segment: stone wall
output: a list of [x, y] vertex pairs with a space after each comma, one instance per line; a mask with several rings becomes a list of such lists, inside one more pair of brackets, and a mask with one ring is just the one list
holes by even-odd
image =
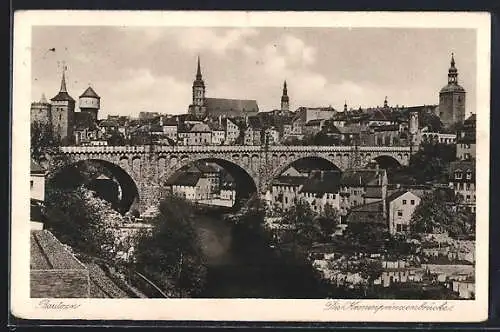
[[86, 298], [90, 297], [90, 284], [89, 273], [87, 269], [80, 269], [76, 270], [31, 270], [30, 275], [30, 297], [35, 298]]

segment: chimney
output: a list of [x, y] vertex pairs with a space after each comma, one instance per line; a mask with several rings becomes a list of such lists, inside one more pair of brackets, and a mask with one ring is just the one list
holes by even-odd
[[219, 126], [222, 126], [222, 117], [220, 114], [218, 118]]
[[160, 116], [160, 120], [159, 118], [160, 122], [160, 126], [163, 126], [163, 116]]

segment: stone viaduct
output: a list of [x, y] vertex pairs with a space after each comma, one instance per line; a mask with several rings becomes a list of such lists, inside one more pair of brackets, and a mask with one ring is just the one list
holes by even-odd
[[[158, 202], [164, 192], [166, 180], [178, 170], [192, 162], [199, 160], [213, 161], [228, 170], [235, 179], [238, 187], [238, 181], [250, 183], [253, 190], [263, 193], [267, 190], [273, 178], [279, 175], [288, 167], [297, 160], [305, 158], [318, 158], [326, 160], [342, 170], [354, 167], [362, 167], [372, 160], [386, 159], [407, 167], [412, 151], [410, 147], [401, 146], [267, 146], [163, 146], [146, 146], [69, 146], [60, 148], [60, 153], [65, 155], [74, 163], [89, 160], [95, 161], [110, 169], [119, 181], [122, 187], [126, 184], [134, 189], [129, 195], [130, 206], [134, 200], [134, 205], [141, 211]], [[50, 172], [58, 172], [48, 161], [46, 166]]]

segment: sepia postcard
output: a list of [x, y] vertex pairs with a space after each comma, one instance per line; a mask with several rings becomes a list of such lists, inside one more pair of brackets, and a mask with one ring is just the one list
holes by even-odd
[[490, 14], [457, 12], [276, 12], [18, 11], [14, 15], [12, 135], [12, 187], [10, 261], [10, 300], [12, 316], [25, 319], [309, 322], [480, 322], [488, 316], [489, 144], [490, 84]]

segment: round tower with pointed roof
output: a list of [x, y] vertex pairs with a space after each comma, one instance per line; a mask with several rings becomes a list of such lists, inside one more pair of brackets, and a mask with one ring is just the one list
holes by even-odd
[[465, 110], [466, 92], [464, 88], [458, 84], [458, 71], [455, 65], [454, 53], [452, 53], [450, 65], [448, 72], [448, 84], [441, 89], [439, 95], [439, 116], [444, 126], [449, 126], [455, 123], [463, 123], [465, 116]]
[[47, 100], [45, 96], [45, 94], [42, 94], [40, 101], [34, 102], [31, 105], [31, 122], [35, 122], [43, 124], [50, 124], [51, 122], [51, 105]]
[[90, 85], [82, 94], [79, 98], [79, 107], [81, 112], [86, 112], [91, 114], [93, 121], [97, 121], [98, 112], [100, 108], [100, 98]]

